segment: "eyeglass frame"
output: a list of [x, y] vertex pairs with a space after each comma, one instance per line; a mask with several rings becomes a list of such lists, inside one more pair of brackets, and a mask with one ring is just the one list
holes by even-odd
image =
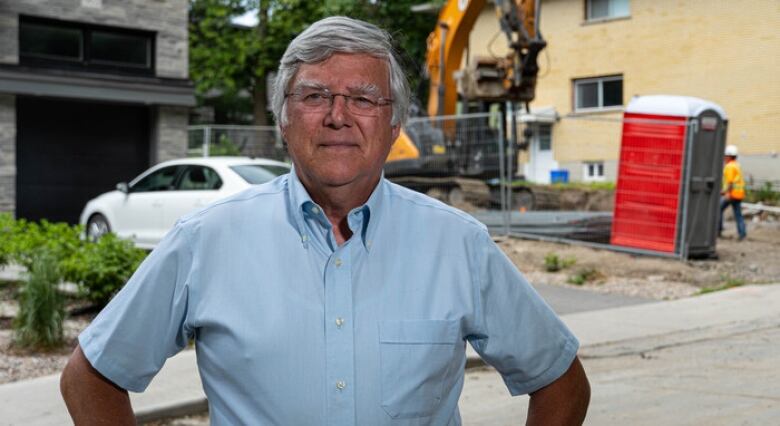
[[[316, 106], [306, 106], [300, 90], [283, 94], [285, 98], [291, 98], [297, 102], [301, 103], [306, 108], [312, 108], [309, 110], [323, 112], [332, 109], [337, 96], [342, 96], [345, 100], [345, 105], [348, 111], [354, 114], [362, 116], [378, 116], [379, 107], [393, 105], [394, 99], [378, 96], [376, 102], [368, 98], [369, 95], [365, 93], [359, 94], [352, 94], [334, 93], [326, 89], [311, 88], [314, 94], [321, 95], [325, 102], [324, 104]], [[361, 110], [354, 105], [355, 99], [360, 97], [365, 98], [366, 101], [372, 105], [369, 109], [365, 109]]]

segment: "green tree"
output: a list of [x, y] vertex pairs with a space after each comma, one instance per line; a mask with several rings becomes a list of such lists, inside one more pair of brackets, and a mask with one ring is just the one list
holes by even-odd
[[[422, 3], [418, 0], [330, 0], [325, 3], [325, 16], [338, 15], [344, 15], [370, 22], [388, 31], [394, 39], [396, 48], [399, 53], [415, 97], [423, 106], [427, 102], [428, 86], [425, 75], [425, 60], [427, 48], [427, 37], [434, 30], [437, 20], [437, 13], [421, 13], [412, 11], [412, 6]], [[444, 4], [446, 0], [436, 0], [429, 2], [440, 6]]]
[[[228, 122], [241, 122], [241, 116], [249, 112], [253, 117], [256, 125], [268, 125], [270, 116], [267, 112], [267, 75], [276, 69], [280, 58], [289, 42], [312, 22], [322, 16], [322, 5], [318, 2], [299, 0], [190, 0], [189, 32], [190, 52], [190, 76], [194, 82], [199, 104], [206, 103], [208, 95], [218, 94], [218, 99], [211, 102], [227, 112], [219, 115]], [[254, 29], [232, 24], [232, 19], [254, 9], [258, 14], [258, 24]], [[246, 101], [246, 94], [250, 94], [249, 105]]]
[[[271, 121], [267, 112], [268, 76], [277, 69], [279, 60], [290, 41], [313, 22], [326, 16], [344, 15], [372, 22], [389, 31], [394, 37], [413, 88], [420, 84], [425, 58], [427, 36], [435, 27], [436, 15], [412, 12], [410, 7], [420, 0], [328, 0], [321, 2], [302, 0], [190, 0], [190, 76], [195, 82], [199, 103], [204, 104], [207, 94], [219, 93], [218, 107], [227, 110], [227, 114], [221, 114], [227, 121], [240, 122], [240, 116], [251, 111], [255, 124], [264, 125]], [[231, 19], [252, 10], [258, 11], [258, 25], [251, 29], [232, 24]], [[424, 103], [426, 94], [424, 89], [416, 91]], [[246, 94], [251, 94], [251, 108], [246, 105]]]

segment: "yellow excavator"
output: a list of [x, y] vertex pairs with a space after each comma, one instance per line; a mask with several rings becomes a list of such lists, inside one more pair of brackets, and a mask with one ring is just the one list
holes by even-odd
[[[450, 116], [456, 113], [459, 86], [464, 103], [498, 104], [501, 111], [501, 123], [491, 126], [480, 126], [478, 131], [458, 132], [456, 120], [416, 120], [414, 125], [407, 125], [393, 145], [385, 166], [385, 176], [398, 183], [455, 204], [466, 202], [481, 205], [495, 201], [501, 169], [516, 170], [516, 156], [509, 150], [511, 160], [502, 164], [497, 142], [504, 129], [512, 135], [506, 139], [515, 141], [515, 147], [523, 148], [524, 143], [517, 143], [516, 124], [508, 125], [503, 121], [507, 116], [515, 117], [514, 111], [520, 106], [527, 108], [535, 94], [538, 54], [546, 45], [539, 30], [540, 0], [495, 0], [495, 9], [501, 30], [506, 36], [510, 54], [505, 57], [476, 60], [473, 66], [461, 69], [463, 54], [468, 44], [469, 35], [487, 0], [449, 0], [440, 11], [436, 28], [429, 36], [426, 63], [427, 72], [430, 82], [427, 110], [428, 117]], [[518, 200], [527, 207], [532, 207], [533, 197], [527, 188], [515, 187]]]

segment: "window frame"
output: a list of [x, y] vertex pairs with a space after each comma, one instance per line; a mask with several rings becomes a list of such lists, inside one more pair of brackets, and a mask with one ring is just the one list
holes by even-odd
[[[128, 193], [143, 193], [162, 192], [175, 191], [178, 186], [178, 182], [183, 172], [186, 168], [186, 165], [178, 164], [174, 164], [162, 167], [161, 167], [149, 172], [133, 181], [128, 187]], [[169, 186], [165, 188], [155, 189], [138, 189], [139, 184], [155, 175], [171, 169], [175, 170], [173, 177]]]
[[[175, 186], [175, 191], [217, 191], [223, 186], [224, 182], [219, 173], [212, 167], [206, 165], [196, 164], [190, 164], [185, 166], [176, 179]], [[211, 173], [216, 177], [215, 187], [199, 188], [185, 188], [181, 186], [185, 178], [193, 169], [202, 169], [204, 172]]]
[[[628, 4], [628, 9], [626, 15], [612, 15], [610, 11], [608, 10], [607, 16], [599, 17], [592, 17], [592, 8], [593, 0], [584, 0], [584, 19], [585, 23], [596, 23], [614, 20], [626, 19], [631, 17], [631, 6], [630, 0], [626, 0]], [[613, 1], [617, 0], [608, 0], [608, 9], [612, 9]]]
[[[25, 15], [20, 15], [18, 43], [20, 64], [29, 66], [45, 68], [65, 69], [115, 74], [155, 76], [156, 60], [156, 32], [59, 20]], [[22, 40], [23, 27], [28, 25], [33, 26], [75, 30], [80, 32], [80, 59], [43, 54], [39, 54], [24, 52], [24, 46]], [[92, 57], [92, 41], [93, 33], [105, 33], [109, 35], [130, 36], [142, 38], [145, 43], [146, 57], [146, 64], [142, 65], [126, 62], [109, 61]]]
[[[621, 74], [583, 78], [577, 78], [572, 80], [573, 98], [573, 111], [576, 113], [590, 112], [609, 111], [622, 110], [624, 107], [624, 76]], [[594, 82], [598, 83], [598, 90], [597, 94], [598, 98], [598, 105], [594, 107], [579, 107], [579, 94], [578, 87], [583, 84], [595, 83]], [[618, 105], [614, 105], [604, 106], [604, 82], [610, 82], [613, 81], [621, 81], [621, 103]]]
[[583, 164], [583, 182], [601, 182], [606, 181], [605, 168], [603, 161], [584, 161]]

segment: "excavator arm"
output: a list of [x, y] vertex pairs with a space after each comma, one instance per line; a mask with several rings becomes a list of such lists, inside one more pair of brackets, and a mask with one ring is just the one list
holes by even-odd
[[[499, 58], [495, 65], [495, 70], [500, 77], [502, 89], [489, 91], [491, 99], [522, 102], [526, 104], [534, 98], [538, 70], [537, 61], [538, 54], [546, 45], [539, 30], [539, 0], [495, 0], [496, 15], [502, 31], [505, 35], [511, 52], [506, 58]], [[457, 84], [454, 72], [460, 69], [464, 50], [468, 43], [469, 34], [485, 5], [485, 0], [449, 0], [440, 12], [436, 28], [429, 36], [426, 62], [430, 85], [428, 104], [428, 112], [430, 116], [455, 114], [457, 101]], [[465, 84], [479, 87], [481, 83], [479, 76], [470, 75], [476, 80]]]
[[[490, 103], [522, 103], [526, 105], [534, 98], [538, 68], [536, 63], [538, 54], [545, 46], [539, 30], [539, 0], [494, 0], [496, 15], [507, 41], [510, 53], [504, 57], [475, 62], [478, 66], [474, 69], [461, 69], [463, 54], [468, 44], [470, 32], [485, 6], [487, 0], [448, 0], [440, 11], [436, 27], [428, 37], [426, 63], [430, 86], [427, 111], [430, 117], [456, 114], [459, 89], [465, 99]], [[494, 201], [495, 185], [493, 181], [504, 167], [491, 139], [494, 135], [490, 130], [458, 136], [456, 120], [431, 121], [418, 121], [404, 128], [392, 147], [385, 166], [385, 175], [395, 182], [460, 206], [464, 200], [475, 205], [483, 205]], [[513, 192], [524, 188], [513, 187]]]

